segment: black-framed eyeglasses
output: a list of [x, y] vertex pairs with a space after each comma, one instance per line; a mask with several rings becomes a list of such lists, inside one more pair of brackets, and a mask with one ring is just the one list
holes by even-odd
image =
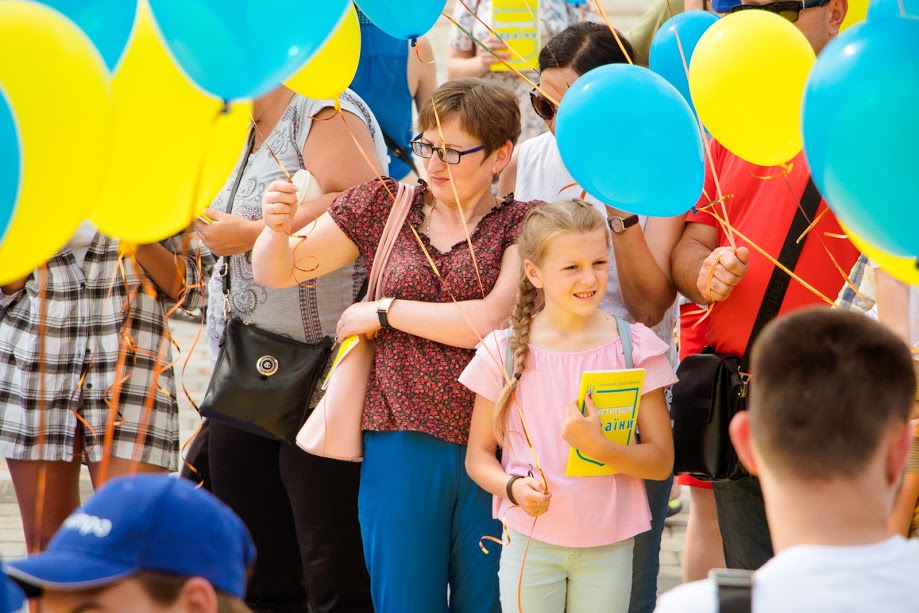
[[445, 147], [436, 147], [432, 144], [421, 141], [421, 133], [413, 138], [410, 143], [413, 153], [425, 159], [431, 158], [436, 150], [439, 160], [451, 165], [460, 163], [462, 156], [476, 152], [486, 148], [482, 145], [462, 151]]
[[555, 104], [542, 96], [536, 88], [533, 88], [529, 93], [531, 103], [537, 115], [546, 121], [551, 121], [556, 114], [557, 108]]
[[734, 13], [746, 10], [765, 10], [778, 15], [793, 23], [797, 21], [802, 10], [828, 5], [831, 0], [804, 0], [800, 1], [788, 0], [783, 1], [773, 2], [765, 4], [742, 4], [732, 7], [730, 12]]

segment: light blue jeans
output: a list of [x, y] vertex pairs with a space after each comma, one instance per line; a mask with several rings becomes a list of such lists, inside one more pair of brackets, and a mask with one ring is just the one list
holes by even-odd
[[[633, 538], [605, 546], [578, 548], [563, 547], [532, 539], [524, 561], [528, 537], [510, 529], [510, 544], [505, 546], [501, 553], [499, 572], [500, 593], [502, 612], [516, 613], [520, 610], [530, 613], [594, 613], [600, 611], [607, 613], [624, 613], [628, 611], [632, 577], [632, 558]], [[521, 600], [518, 606], [518, 586]], [[523, 574], [521, 585], [521, 566]]]

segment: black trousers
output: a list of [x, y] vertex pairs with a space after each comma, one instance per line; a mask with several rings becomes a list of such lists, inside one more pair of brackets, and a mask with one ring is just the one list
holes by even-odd
[[212, 421], [209, 436], [209, 465], [214, 494], [234, 510], [247, 525], [257, 549], [257, 558], [248, 584], [246, 602], [257, 613], [304, 613], [308, 607], [312, 613], [373, 611], [367, 570], [364, 560], [357, 510], [360, 464], [332, 460], [311, 455], [294, 446], [249, 434], [232, 427]]

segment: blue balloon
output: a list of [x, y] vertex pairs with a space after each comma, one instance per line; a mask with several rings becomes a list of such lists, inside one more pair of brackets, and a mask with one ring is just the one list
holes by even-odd
[[314, 2], [296, 0], [150, 0], [150, 5], [162, 37], [177, 63], [194, 83], [206, 91], [225, 100], [256, 98], [271, 92], [299, 70], [323, 45], [342, 19], [350, 0], [325, 0]]
[[396, 38], [409, 40], [424, 35], [431, 29], [442, 12], [446, 4], [446, 0], [355, 0], [361, 12], [381, 30]]
[[0, 167], [0, 243], [1, 245], [14, 215], [19, 196], [19, 192], [21, 184], [21, 142], [16, 121], [5, 93], [0, 87], [0, 160], [4, 160]]
[[[869, 21], [894, 17], [909, 16], [919, 17], [919, 0], [871, 0], [867, 11], [866, 20]], [[901, 12], [900, 3], [902, 2], [905, 13]]]
[[[693, 52], [699, 40], [708, 28], [720, 19], [715, 15], [705, 11], [692, 11], [676, 15], [664, 23], [654, 36], [650, 49], [649, 60], [650, 69], [663, 77], [679, 91], [695, 113], [695, 109], [691, 99], [687, 74]], [[680, 51], [681, 45], [685, 56], [685, 68]], [[679, 45], [676, 37], [679, 36]]]
[[561, 101], [556, 120], [556, 134], [560, 153], [566, 167], [583, 189], [606, 204], [634, 213], [655, 216], [672, 216], [684, 213], [695, 204], [702, 190], [704, 177], [703, 146], [697, 123], [687, 103], [676, 89], [656, 73], [638, 66], [615, 64], [602, 66], [590, 71], [574, 82]]
[[839, 218], [867, 241], [888, 252], [904, 256], [919, 256], [919, 158], [916, 153], [919, 131], [919, 18], [877, 20], [854, 25], [828, 44], [817, 58], [805, 87], [802, 118], [805, 152], [815, 183]]
[[38, 0], [65, 15], [85, 32], [101, 54], [110, 72], [114, 73], [124, 52], [132, 30], [137, 10], [137, 0]]

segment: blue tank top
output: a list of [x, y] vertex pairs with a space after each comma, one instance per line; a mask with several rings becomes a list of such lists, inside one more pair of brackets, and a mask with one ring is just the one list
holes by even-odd
[[[409, 142], [411, 138], [412, 108], [412, 99], [407, 80], [408, 41], [391, 37], [372, 24], [363, 14], [359, 13], [361, 33], [361, 45], [359, 66], [350, 87], [368, 104], [385, 134], [410, 153]], [[399, 180], [411, 171], [410, 167], [398, 158], [390, 151], [389, 175]]]

